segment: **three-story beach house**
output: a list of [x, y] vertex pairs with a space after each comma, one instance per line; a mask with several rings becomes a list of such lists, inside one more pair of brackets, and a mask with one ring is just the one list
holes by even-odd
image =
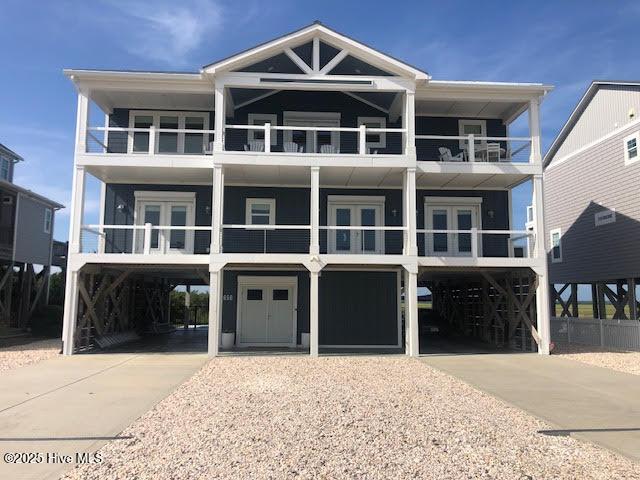
[[[427, 286], [432, 292], [433, 309], [458, 332], [498, 345], [549, 352], [548, 283], [544, 239], [539, 113], [540, 101], [551, 89], [550, 85], [432, 80], [430, 74], [317, 23], [206, 66], [194, 73], [64, 70], [78, 90], [77, 128], [63, 342], [66, 355], [90, 346], [99, 338], [131, 330], [161, 333], [168, 323], [169, 292], [178, 285], [208, 285], [210, 293], [208, 347], [211, 356], [219, 352], [222, 334], [233, 336], [232, 349], [263, 347], [307, 349], [312, 356], [324, 351], [395, 350], [418, 356], [420, 349], [418, 288]], [[527, 181], [532, 182], [536, 218], [534, 231], [513, 229], [510, 190]], [[99, 224], [86, 224], [82, 218], [87, 174], [103, 182]], [[509, 137], [509, 124], [522, 115], [528, 116], [528, 135]], [[104, 124], [91, 124], [90, 104], [104, 111]]]

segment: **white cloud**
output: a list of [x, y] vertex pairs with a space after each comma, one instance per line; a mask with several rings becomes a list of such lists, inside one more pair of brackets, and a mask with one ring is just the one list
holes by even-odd
[[123, 47], [130, 53], [148, 60], [159, 61], [172, 66], [180, 66], [190, 64], [188, 57], [202, 43], [205, 38], [217, 35], [222, 27], [222, 8], [215, 0], [192, 0], [177, 2], [164, 1], [153, 3], [137, 0], [125, 2], [118, 0], [109, 0], [107, 4], [115, 9], [115, 15], [102, 19], [118, 26], [118, 33]]

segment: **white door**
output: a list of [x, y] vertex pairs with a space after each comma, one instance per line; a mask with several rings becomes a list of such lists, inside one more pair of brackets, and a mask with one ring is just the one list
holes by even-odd
[[[320, 153], [322, 145], [331, 145], [332, 151], [338, 153], [340, 142], [340, 137], [339, 132], [334, 131], [290, 130], [284, 130], [284, 142], [294, 142], [303, 147], [305, 153]], [[336, 113], [298, 112], [285, 112], [283, 116], [284, 126], [317, 127], [340, 127], [340, 115]]]
[[[329, 231], [329, 253], [336, 253], [359, 254], [363, 253], [380, 254], [384, 252], [384, 240], [383, 232], [379, 230], [336, 229]], [[383, 225], [383, 205], [331, 204], [329, 222], [330, 226], [355, 226], [378, 227]]]
[[296, 346], [296, 326], [295, 297], [296, 293], [295, 278], [288, 278], [283, 282], [281, 277], [265, 277], [256, 283], [239, 282], [238, 292], [239, 300], [238, 336], [237, 340], [238, 346]]
[[[427, 230], [466, 230], [471, 231], [472, 228], [478, 228], [479, 220], [479, 209], [477, 205], [453, 206], [427, 206], [425, 210], [425, 224]], [[471, 233], [430, 233], [425, 235], [425, 249], [427, 255], [444, 256], [472, 256]], [[479, 252], [481, 242], [479, 237]]]
[[[150, 222], [153, 226], [193, 226], [194, 220], [193, 203], [187, 202], [138, 201], [136, 211], [136, 225], [143, 225]], [[158, 254], [167, 253], [193, 253], [193, 231], [166, 229], [151, 229], [151, 245], [150, 252]], [[144, 250], [144, 229], [135, 229], [135, 238], [136, 252], [141, 254]]]

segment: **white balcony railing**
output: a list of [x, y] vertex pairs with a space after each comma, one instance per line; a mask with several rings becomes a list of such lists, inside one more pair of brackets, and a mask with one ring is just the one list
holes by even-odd
[[236, 224], [223, 224], [222, 229], [222, 252], [227, 253], [310, 253], [310, 239], [311, 225], [258, 225]]
[[532, 258], [534, 254], [533, 244], [535, 236], [533, 232], [525, 230], [480, 230], [476, 228], [464, 230], [442, 229], [417, 229], [419, 252], [421, 256], [434, 257], [460, 257], [483, 258]]
[[148, 223], [142, 225], [82, 225], [80, 252], [87, 254], [102, 254], [106, 253], [127, 254], [170, 254], [174, 253], [191, 254], [204, 254], [209, 253], [211, 226], [159, 226]]
[[417, 160], [423, 161], [468, 162], [497, 162], [530, 163], [531, 137], [502, 137], [476, 136], [471, 134], [464, 136], [428, 135], [416, 135]]
[[[279, 126], [266, 123], [262, 125], [247, 125], [231, 124], [225, 126], [225, 151], [241, 151], [270, 153], [274, 152], [296, 154], [326, 154], [330, 155], [343, 154], [372, 155], [374, 154], [399, 155], [403, 153], [403, 139], [406, 129], [398, 128], [374, 128], [363, 125], [359, 127], [327, 127], [305, 126]], [[229, 135], [226, 131], [254, 131], [261, 138], [248, 141], [244, 135], [240, 138], [228, 139]], [[276, 132], [283, 132], [282, 139]], [[340, 134], [345, 134], [344, 138], [340, 139]], [[385, 147], [377, 146], [383, 143]]]
[[349, 226], [325, 225], [319, 227], [321, 234], [322, 253], [335, 254], [395, 254], [399, 255], [403, 253], [403, 245], [408, 229], [404, 226]]
[[213, 151], [213, 142], [214, 130], [190, 129], [177, 129], [157, 128], [153, 126], [146, 128], [100, 127], [87, 127], [86, 153], [143, 154], [149, 154], [174, 155], [178, 154], [191, 155], [211, 155]]

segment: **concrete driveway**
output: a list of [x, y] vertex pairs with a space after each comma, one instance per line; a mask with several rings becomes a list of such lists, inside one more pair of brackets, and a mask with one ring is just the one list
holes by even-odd
[[[199, 369], [206, 362], [206, 353], [186, 353], [176, 354], [156, 352], [152, 353], [116, 353], [55, 358], [0, 374], [0, 462], [0, 479], [41, 479], [58, 478], [61, 473], [75, 465], [77, 452], [94, 452], [167, 395]], [[31, 457], [31, 464], [6, 463], [5, 454], [40, 453], [41, 457]], [[71, 455], [69, 464], [63, 455]]]
[[467, 355], [433, 355], [421, 357], [427, 364], [456, 377], [483, 391], [526, 411], [556, 427], [552, 430], [540, 432], [547, 435], [567, 435], [592, 442], [622, 454], [636, 461], [640, 460], [640, 377], [561, 358], [531, 354], [471, 354]]

